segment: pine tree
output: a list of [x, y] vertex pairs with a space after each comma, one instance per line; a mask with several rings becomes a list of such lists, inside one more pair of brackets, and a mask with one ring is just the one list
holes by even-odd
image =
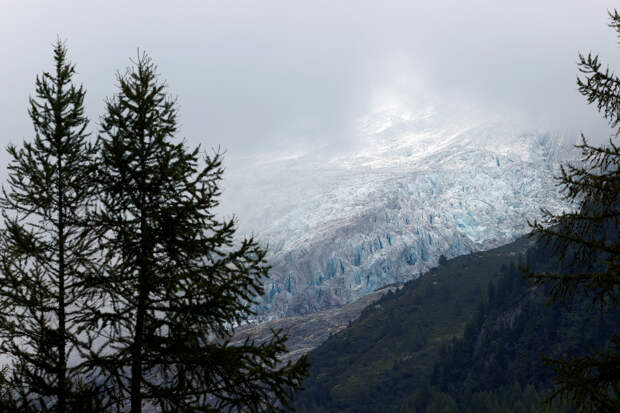
[[67, 49], [59, 39], [53, 49], [55, 70], [36, 77], [36, 98], [30, 98], [29, 116], [32, 120], [35, 134], [33, 140], [24, 142], [22, 149], [10, 144], [7, 149], [11, 157], [7, 187], [2, 189], [1, 205], [4, 224], [0, 236], [0, 350], [13, 362], [2, 378], [3, 405], [15, 410], [66, 412], [77, 402], [76, 393], [85, 390], [85, 377], [80, 375], [77, 361], [88, 346], [79, 332], [84, 327], [83, 304], [93, 299], [86, 290], [86, 277], [93, 269], [94, 236], [84, 225], [84, 218], [92, 200], [92, 168], [95, 152], [86, 132], [88, 121], [84, 114], [85, 89], [71, 82], [76, 69], [67, 60]]
[[286, 407], [308, 368], [305, 357], [294, 363], [280, 364], [277, 358], [286, 351], [284, 336], [275, 331], [272, 340], [258, 344], [251, 341], [233, 345], [229, 342], [233, 328], [251, 315], [258, 296], [263, 294], [263, 281], [269, 274], [264, 251], [253, 237], [235, 242], [235, 219], [218, 221], [214, 213], [220, 193], [218, 185], [223, 173], [221, 153], [201, 156], [199, 147], [190, 151], [174, 137], [177, 127], [175, 101], [169, 98], [150, 58], [142, 53], [124, 75], [118, 75], [119, 93], [107, 101], [106, 114], [102, 117], [97, 178], [100, 206], [93, 219], [105, 256], [105, 275], [100, 285], [107, 297], [107, 304], [98, 316], [104, 341], [93, 351], [92, 362], [104, 378], [107, 397], [115, 403], [117, 411], [141, 412], [146, 405], [165, 411], [276, 411]]
[[[620, 79], [607, 68], [603, 70], [598, 56], [579, 54], [579, 65], [580, 76], [577, 81], [580, 93], [586, 97], [588, 103], [594, 104], [615, 131], [607, 145], [596, 146], [589, 143], [582, 133], [582, 143], [577, 146], [582, 152], [582, 163], [575, 165], [569, 164], [561, 168], [561, 175], [558, 179], [566, 198], [575, 204], [575, 212], [555, 214], [543, 209], [543, 222], [532, 222], [533, 232], [549, 245], [564, 264], [565, 274], [552, 273], [528, 274], [536, 283], [550, 285], [551, 300], [562, 300], [585, 294], [591, 297], [592, 303], [599, 306], [603, 315], [605, 309], [618, 305], [620, 289], [620, 147], [615, 143], [620, 133]], [[549, 360], [557, 372], [557, 387], [548, 401], [558, 398], [571, 400], [580, 410], [590, 412], [620, 412], [620, 337], [616, 331], [608, 348], [597, 350], [584, 356], [553, 360]], [[620, 37], [620, 15], [616, 11], [609, 13], [612, 27]]]
[[447, 259], [445, 255], [443, 254], [441, 254], [438, 261], [439, 266], [442, 266], [447, 264]]

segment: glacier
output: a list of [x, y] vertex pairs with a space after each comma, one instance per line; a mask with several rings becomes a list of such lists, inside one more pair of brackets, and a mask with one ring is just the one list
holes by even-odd
[[239, 214], [240, 233], [255, 233], [269, 249], [270, 278], [265, 284], [265, 293], [256, 309], [259, 321], [306, 314], [340, 306], [387, 285], [407, 281], [435, 266], [441, 253], [449, 258], [495, 247], [507, 243], [528, 232], [527, 220], [539, 218], [541, 206], [555, 212], [571, 207], [561, 198], [555, 179], [560, 163], [576, 159], [571, 139], [550, 131], [522, 129], [507, 122], [447, 122], [429, 107], [414, 114], [389, 111], [374, 113], [360, 120], [359, 135], [364, 147], [351, 154], [323, 159], [300, 156], [283, 157], [248, 170], [235, 172], [225, 182], [223, 203]]

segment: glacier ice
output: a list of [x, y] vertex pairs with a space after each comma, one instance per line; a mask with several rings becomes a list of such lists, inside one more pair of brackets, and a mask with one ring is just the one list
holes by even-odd
[[[557, 173], [559, 163], [574, 158], [573, 148], [562, 136], [544, 131], [530, 131], [500, 123], [464, 125], [453, 125], [438, 121], [432, 111], [425, 111], [419, 116], [400, 117], [382, 113], [364, 121], [360, 133], [370, 144], [354, 155], [321, 161], [297, 159], [281, 160], [261, 169], [232, 175], [227, 184], [244, 195], [229, 205], [239, 214], [242, 233], [256, 233], [268, 246], [271, 278], [265, 289], [266, 294], [257, 308], [260, 317], [267, 319], [307, 313], [341, 305], [386, 285], [410, 279], [436, 265], [441, 253], [448, 258], [504, 244], [527, 232], [527, 219], [538, 218], [541, 206], [556, 211], [567, 207], [560, 195], [553, 178]], [[223, 190], [225, 204], [228, 189]]]

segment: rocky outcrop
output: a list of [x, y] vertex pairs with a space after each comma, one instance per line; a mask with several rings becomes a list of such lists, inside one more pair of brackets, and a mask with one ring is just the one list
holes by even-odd
[[381, 296], [391, 290], [395, 290], [401, 286], [390, 286], [366, 295], [352, 302], [340, 307], [299, 316], [286, 317], [259, 324], [250, 324], [238, 327], [231, 341], [233, 345], [242, 342], [247, 338], [259, 342], [267, 340], [272, 336], [272, 330], [280, 330], [289, 337], [286, 343], [289, 352], [281, 358], [281, 362], [293, 361], [322, 344], [330, 335], [335, 334], [348, 326], [353, 320], [357, 319], [364, 308], [378, 300]]

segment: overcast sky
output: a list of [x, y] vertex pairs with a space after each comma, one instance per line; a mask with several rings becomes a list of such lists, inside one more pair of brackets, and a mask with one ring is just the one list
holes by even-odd
[[[27, 116], [27, 97], [33, 93], [35, 75], [51, 68], [51, 45], [58, 36], [67, 41], [71, 59], [77, 66], [80, 81], [87, 87], [87, 109], [95, 127], [103, 107], [103, 99], [115, 92], [115, 72], [126, 67], [139, 48], [148, 52], [159, 66], [160, 73], [180, 102], [180, 134], [191, 143], [202, 143], [208, 147], [221, 145], [233, 159], [259, 152], [299, 151], [309, 147], [322, 147], [334, 152], [345, 151], [357, 142], [352, 129], [357, 118], [385, 105], [422, 105], [427, 101], [480, 107], [490, 113], [499, 112], [553, 128], [600, 134], [598, 116], [575, 90], [577, 51], [600, 53], [603, 60], [620, 67], [620, 54], [614, 32], [608, 28], [606, 10], [614, 7], [614, 2], [601, 0], [497, 1], [256, 1], [56, 1], [0, 0], [0, 57], [0, 117], [2, 146], [32, 135], [32, 127]], [[1, 154], [2, 170], [7, 156]]]

